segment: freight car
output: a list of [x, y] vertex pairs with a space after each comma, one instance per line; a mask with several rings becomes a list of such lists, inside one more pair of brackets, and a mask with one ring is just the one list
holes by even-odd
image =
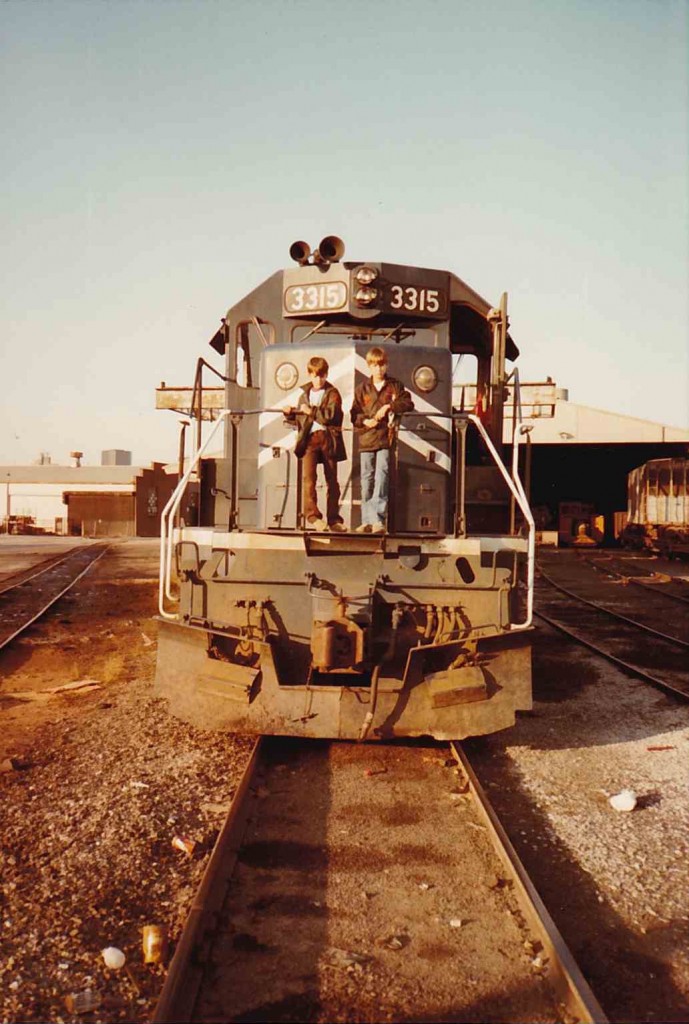
[[653, 550], [669, 558], [689, 555], [689, 460], [680, 458], [665, 458], [650, 461], [635, 469], [628, 475], [628, 498], [627, 523], [621, 534], [620, 541], [623, 546]]
[[[530, 639], [534, 557], [533, 521], [518, 473], [519, 415], [509, 461], [503, 455], [503, 419], [508, 379], [519, 385], [516, 370], [506, 374], [505, 363], [519, 353], [508, 331], [506, 294], [496, 309], [450, 272], [374, 261], [343, 262], [342, 240], [328, 235], [313, 253], [305, 242], [295, 242], [289, 251], [297, 266], [277, 271], [228, 311], [210, 345], [224, 357], [224, 406], [202, 444], [204, 359], [199, 361], [193, 401], [198, 429], [197, 445], [162, 516], [159, 641], [156, 684], [175, 714], [203, 727], [249, 733], [359, 739], [428, 735], [444, 740], [488, 733], [513, 725], [516, 711], [531, 707]], [[304, 518], [301, 460], [294, 455], [295, 434], [283, 411], [296, 405], [313, 355], [327, 360], [329, 381], [342, 394], [345, 461], [339, 463], [342, 521], [337, 531], [313, 532]], [[382, 533], [362, 532], [358, 434], [349, 415], [356, 386], [369, 375], [365, 354], [374, 346], [384, 348], [391, 373], [412, 395], [413, 410], [392, 418], [391, 497]], [[476, 367], [476, 405], [469, 409], [451, 407], [453, 364], [464, 357]], [[198, 488], [198, 514], [191, 523], [181, 519], [182, 500], [189, 485]], [[222, 433], [222, 456], [209, 454]]]

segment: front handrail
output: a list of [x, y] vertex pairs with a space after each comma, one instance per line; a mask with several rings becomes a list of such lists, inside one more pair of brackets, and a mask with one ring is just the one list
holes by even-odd
[[[173, 536], [172, 522], [191, 476], [222, 422], [229, 417], [241, 419], [247, 415], [255, 415], [265, 412], [280, 412], [284, 410], [223, 410], [204, 443], [195, 452], [186, 471], [179, 481], [161, 515], [160, 573], [159, 588], [159, 610], [162, 618], [178, 621], [180, 615], [165, 611], [165, 598], [174, 602], [175, 598], [171, 591]], [[506, 467], [479, 417], [475, 413], [454, 413], [439, 418], [473, 423], [481, 435], [492, 458], [499, 470], [519, 508], [528, 527], [527, 544], [527, 613], [524, 622], [510, 624], [510, 630], [515, 632], [530, 628], [533, 620], [533, 591], [535, 571], [535, 524], [518, 471], [518, 460], [515, 456], [515, 451], [518, 447], [517, 433], [513, 449], [511, 474]], [[409, 412], [407, 416], [419, 416], [418, 412]]]

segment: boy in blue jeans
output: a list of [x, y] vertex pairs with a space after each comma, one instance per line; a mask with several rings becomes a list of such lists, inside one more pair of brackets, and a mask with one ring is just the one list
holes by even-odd
[[362, 522], [355, 532], [364, 533], [384, 533], [388, 500], [391, 433], [389, 428], [394, 417], [413, 410], [414, 406], [411, 396], [401, 383], [387, 374], [388, 361], [385, 351], [379, 347], [374, 347], [366, 354], [366, 361], [372, 376], [356, 388], [351, 413], [352, 422], [359, 435]]

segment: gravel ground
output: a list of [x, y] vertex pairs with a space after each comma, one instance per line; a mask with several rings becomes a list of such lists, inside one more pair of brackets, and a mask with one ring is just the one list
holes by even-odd
[[[142, 964], [142, 926], [153, 923], [166, 927], [172, 947], [180, 932], [211, 847], [253, 743], [248, 739], [205, 735], [170, 718], [163, 702], [150, 696], [155, 662], [156, 545], [133, 542], [117, 545], [39, 627], [0, 660], [0, 714], [3, 724], [0, 759], [19, 758], [0, 773], [2, 901], [0, 908], [0, 969], [3, 1021], [66, 1021], [82, 1019], [66, 1011], [65, 996], [91, 988], [101, 996], [100, 1021], [146, 1021], [159, 993], [165, 966]], [[106, 968], [100, 951], [109, 945], [123, 949], [128, 962], [120, 972]], [[95, 680], [100, 687], [50, 695], [47, 688], [84, 680]], [[175, 835], [191, 838], [197, 845], [191, 857], [170, 844]]]
[[[533, 713], [520, 717], [516, 729], [467, 744], [470, 756], [519, 853], [591, 985], [612, 1021], [689, 1021], [689, 706], [615, 669], [546, 626], [537, 629], [534, 652], [535, 703]], [[638, 803], [631, 813], [614, 811], [609, 798], [626, 788], [635, 791]]]

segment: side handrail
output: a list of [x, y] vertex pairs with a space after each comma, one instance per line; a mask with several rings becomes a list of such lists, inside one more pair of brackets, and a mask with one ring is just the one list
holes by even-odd
[[474, 414], [454, 414], [453, 419], [467, 419], [477, 427], [493, 459], [517, 503], [528, 526], [527, 547], [527, 615], [523, 623], [510, 624], [511, 631], [525, 630], [531, 626], [533, 618], [533, 593], [535, 569], [535, 523], [516, 466], [513, 461], [512, 475], [509, 473], [479, 418]]
[[171, 590], [172, 551], [173, 541], [173, 520], [179, 507], [188, 483], [200, 460], [224, 420], [230, 417], [242, 419], [246, 416], [257, 415], [267, 412], [282, 412], [282, 409], [226, 410], [221, 411], [206, 440], [191, 457], [187, 470], [180, 478], [178, 483], [163, 510], [161, 516], [160, 572], [159, 583], [159, 611], [162, 618], [178, 621], [178, 614], [167, 612], [164, 606], [165, 598], [173, 602], [177, 600]]
[[172, 601], [176, 600], [171, 591], [171, 574], [173, 531], [173, 519], [180, 504], [190, 478], [202, 456], [214, 437], [221, 423], [233, 413], [229, 410], [223, 410], [211, 430], [206, 440], [195, 452], [186, 471], [179, 481], [170, 498], [165, 506], [161, 515], [160, 569], [159, 588], [159, 611], [162, 617], [169, 620], [178, 620], [178, 614], [167, 612], [164, 607], [165, 597]]

